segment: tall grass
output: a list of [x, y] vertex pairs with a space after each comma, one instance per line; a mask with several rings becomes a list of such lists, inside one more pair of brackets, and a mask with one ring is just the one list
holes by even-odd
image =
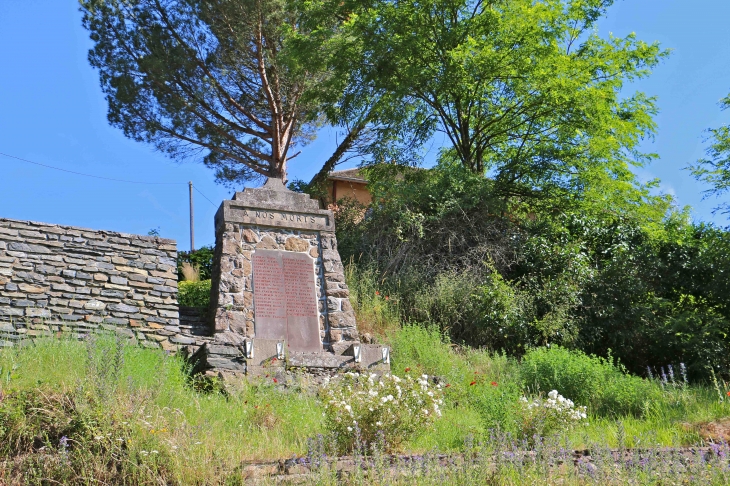
[[[0, 483], [32, 483], [48, 473], [65, 479], [90, 483], [104, 476], [112, 482], [129, 477], [124, 482], [146, 482], [161, 477], [176, 484], [199, 484], [217, 481], [238, 468], [243, 461], [306, 453], [306, 439], [321, 428], [321, 412], [313, 396], [286, 390], [275, 390], [270, 382], [240, 385], [223, 393], [201, 394], [192, 389], [183, 360], [156, 351], [130, 346], [110, 337], [84, 343], [67, 340], [38, 341], [32, 348], [0, 352], [0, 367], [3, 378], [0, 390], [0, 445], [6, 463], [0, 467], [8, 476], [0, 476]], [[69, 460], [50, 471], [36, 460], [40, 451], [60, 452], [63, 447], [68, 447]], [[104, 467], [111, 460], [115, 467]], [[66, 446], [60, 444], [66, 436]]]
[[[82, 341], [59, 339], [40, 340], [24, 347], [0, 350], [0, 484], [43, 484], [48, 478], [67, 484], [239, 484], [249, 473], [245, 462], [307, 455], [311, 448], [308, 439], [326, 433], [322, 405], [316, 393], [302, 385], [283, 386], [268, 378], [209, 387], [214, 391], [200, 392], [182, 359], [157, 351], [132, 346], [111, 335]], [[521, 360], [495, 352], [455, 345], [441, 327], [399, 323], [401, 309], [396, 293], [379, 283], [372, 271], [348, 269], [348, 279], [360, 327], [392, 347], [392, 372], [397, 375], [425, 374], [442, 385], [445, 394], [442, 418], [401, 445], [403, 451], [424, 454], [438, 450], [445, 453], [469, 452], [473, 446], [484, 460], [507, 440], [494, 442], [494, 437], [509, 437], [511, 449], [536, 445], [524, 438], [520, 397], [547, 393], [552, 388], [581, 405], [589, 406], [588, 424], [561, 431], [562, 448], [685, 446], [706, 443], [703, 423], [719, 421], [730, 414], [730, 401], [723, 399], [725, 388], [631, 377], [617, 364], [561, 348], [538, 348], [527, 351]], [[523, 476], [535, 482], [546, 478], [567, 484], [619, 484], [625, 480], [643, 481], [639, 472], [606, 478], [604, 483], [568, 472], [562, 476], [543, 464], [522, 465], [504, 462], [497, 473], [486, 466], [471, 464], [469, 471], [454, 469], [439, 472], [435, 469], [418, 477], [426, 484], [455, 481], [476, 485], [480, 474], [494, 475], [494, 484], [514, 484]], [[392, 477], [366, 477], [361, 484], [410, 484], [403, 476]], [[331, 471], [318, 471], [314, 484], [337, 480]]]

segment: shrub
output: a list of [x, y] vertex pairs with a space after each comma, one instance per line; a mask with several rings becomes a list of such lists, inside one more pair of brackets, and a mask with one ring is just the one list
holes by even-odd
[[447, 338], [436, 326], [426, 327], [414, 325], [404, 325], [394, 336], [391, 342], [393, 348], [392, 359], [392, 369], [401, 371], [408, 368], [424, 373], [441, 377], [452, 374], [457, 363]]
[[548, 393], [547, 398], [537, 397], [529, 400], [525, 397], [521, 397], [521, 414], [520, 435], [530, 440], [534, 437], [544, 437], [568, 430], [587, 418], [585, 406], [575, 406], [573, 401], [562, 396], [555, 389]]
[[198, 282], [182, 281], [178, 283], [178, 301], [181, 306], [200, 307], [208, 307], [210, 302], [211, 280], [204, 280]]
[[351, 451], [362, 443], [367, 444], [377, 444], [381, 438], [385, 441], [385, 448], [391, 450], [396, 449], [401, 443], [423, 429], [441, 415], [442, 396], [440, 384], [431, 385], [427, 374], [415, 378], [407, 374], [403, 379], [393, 375], [385, 375], [379, 378], [374, 374], [345, 373], [341, 378], [329, 382], [322, 387], [321, 394], [325, 407], [325, 426], [335, 435], [338, 448], [343, 452]]
[[593, 413], [604, 415], [640, 415], [644, 409], [646, 400], [659, 399], [660, 390], [653, 384], [640, 378], [628, 375], [622, 366], [613, 364], [612, 360], [587, 355], [579, 351], [573, 351], [558, 347], [533, 349], [524, 356], [521, 366], [522, 375], [526, 386], [535, 392], [558, 389], [580, 403], [587, 404]]
[[473, 380], [461, 386], [466, 392], [466, 403], [472, 407], [478, 414], [485, 430], [496, 429], [513, 432], [517, 430], [520, 409], [519, 400], [522, 394], [521, 389], [518, 382], [500, 382], [494, 381], [489, 377], [483, 380], [477, 375], [473, 378], [467, 375], [467, 379]]
[[211, 278], [214, 255], [214, 249], [210, 246], [204, 246], [193, 252], [179, 251], [177, 257], [177, 262], [178, 280], [185, 280], [182, 270], [184, 263], [188, 263], [194, 267], [198, 267], [199, 271], [199, 278], [204, 280]]

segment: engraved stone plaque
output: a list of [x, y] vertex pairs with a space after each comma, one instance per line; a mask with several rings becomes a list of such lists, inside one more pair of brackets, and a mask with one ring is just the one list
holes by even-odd
[[286, 339], [291, 351], [300, 352], [315, 352], [323, 350], [320, 338], [314, 267], [314, 261], [308, 254], [285, 251], [257, 249], [252, 255], [255, 333], [256, 338], [275, 339]]

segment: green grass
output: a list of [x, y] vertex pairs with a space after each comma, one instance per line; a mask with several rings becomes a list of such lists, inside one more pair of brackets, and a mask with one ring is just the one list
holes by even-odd
[[[159, 474], [179, 484], [190, 484], [215, 478], [215, 471], [232, 471], [244, 461], [306, 453], [306, 439], [321, 428], [321, 411], [315, 397], [292, 390], [276, 390], [270, 383], [242, 384], [229, 392], [199, 393], [192, 388], [182, 359], [168, 357], [160, 352], [121, 344], [110, 336], [89, 344], [66, 340], [44, 340], [22, 350], [6, 350], [0, 353], [0, 393], [4, 398], [0, 405], [0, 444], [29, 443], [28, 437], [40, 437], [47, 449], [58, 450], [60, 437], [52, 433], [44, 436], [43, 427], [53, 421], [54, 417], [38, 420], [45, 412], [34, 413], [66, 400], [73, 404], [63, 420], [81, 424], [62, 430], [75, 445], [105, 444], [113, 449], [124, 445], [123, 456], [137, 466], [155, 460], [161, 471], [148, 470], [152, 476]], [[26, 455], [38, 448], [13, 448], [0, 446], [0, 450], [9, 457]], [[28, 402], [25, 392], [30, 392], [39, 399]]]
[[[315, 394], [297, 386], [277, 387], [269, 379], [226, 386], [225, 391], [199, 392], [192, 386], [183, 361], [160, 352], [122, 344], [111, 336], [87, 343], [61, 339], [37, 341], [34, 346], [0, 351], [0, 449], [6, 461], [14, 460], [14, 466], [0, 467], [0, 483], [31, 484], [49, 475], [60, 481], [91, 483], [91, 478], [142, 484], [163, 480], [173, 484], [223, 484], [231, 477], [240, 477], [242, 462], [305, 455], [307, 451], [307, 439], [326, 432], [323, 428], [322, 406]], [[447, 387], [443, 415], [433, 426], [406, 442], [402, 450], [414, 453], [463, 451], [465, 440], [486, 441], [491, 429], [517, 433], [516, 401], [526, 390], [524, 368], [529, 359], [521, 363], [508, 357], [450, 345], [437, 330], [406, 325], [392, 335], [394, 374], [421, 373], [438, 376]], [[648, 382], [659, 390], [643, 413], [623, 415], [592, 413], [587, 425], [570, 430], [564, 438], [574, 449], [599, 444], [609, 447], [686, 446], [702, 442], [692, 425], [727, 417], [730, 408], [711, 387], [681, 385], [662, 387]], [[59, 460], [61, 433], [71, 439], [71, 458], [65, 465]], [[40, 460], [39, 445], [46, 455], [51, 450], [56, 461]], [[110, 457], [122, 460], [120, 467], [108, 468]], [[560, 354], [561, 363], [571, 354]]]
[[[29, 346], [0, 350], [0, 484], [43, 484], [48, 478], [67, 484], [239, 484], [245, 474], [244, 462], [306, 455], [309, 439], [325, 432], [322, 406], [315, 391], [296, 382], [286, 388], [266, 379], [202, 387], [192, 381], [182, 360], [157, 351], [126, 345], [110, 335], [85, 342], [63, 339], [40, 340]], [[434, 375], [444, 387], [443, 416], [432, 425], [404, 442], [401, 449], [408, 453], [463, 452], [466, 444], [488, 442], [492, 436], [504, 434], [520, 439], [521, 395], [544, 394], [552, 388], [590, 409], [587, 424], [563, 431], [560, 439], [566, 448], [685, 446], [703, 444], [697, 425], [729, 417], [730, 407], [723, 385], [665, 384], [629, 376], [616, 364], [560, 348], [530, 350], [521, 361], [502, 355], [452, 344], [438, 328], [398, 324], [398, 299], [386, 299], [370, 275], [349, 274], [357, 316], [376, 338], [392, 346], [392, 373], [403, 376], [408, 373]], [[547, 470], [540, 464], [516, 467], [505, 463], [494, 480], [495, 484], [544, 484], [546, 480], [569, 484], [586, 484], [583, 478]], [[432, 472], [410, 480], [424, 484], [454, 482], [477, 485], [490, 472], [476, 465], [469, 471]], [[630, 479], [640, 484], [653, 484], [654, 479], [634, 476], [604, 478], [595, 484], [619, 484]], [[413, 484], [402, 478], [369, 478], [361, 484]], [[313, 480], [317, 485], [335, 481], [325, 467]], [[721, 484], [725, 476], [711, 475], [706, 481]]]

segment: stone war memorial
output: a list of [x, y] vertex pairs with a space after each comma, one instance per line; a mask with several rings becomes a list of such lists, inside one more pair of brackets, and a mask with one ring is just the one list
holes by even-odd
[[[344, 268], [337, 250], [333, 212], [320, 209], [318, 201], [285, 188], [280, 179], [269, 179], [263, 187], [236, 193], [233, 200], [223, 202], [215, 217], [216, 243], [211, 295], [210, 323], [214, 341], [200, 350], [209, 366], [226, 368], [251, 374], [270, 373], [273, 368], [293, 367], [324, 371], [345, 368], [361, 368], [379, 372], [389, 369], [389, 349], [383, 346], [360, 343], [354, 313], [345, 281]], [[240, 359], [232, 359], [232, 349], [241, 350]]]

